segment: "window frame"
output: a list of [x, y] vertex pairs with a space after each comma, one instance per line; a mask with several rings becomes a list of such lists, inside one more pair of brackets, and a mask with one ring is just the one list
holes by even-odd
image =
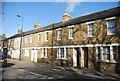
[[[94, 22], [89, 23], [87, 24], [88, 28], [88, 37], [94, 37], [94, 26]], [[93, 29], [90, 29], [90, 25], [93, 24]], [[93, 35], [90, 35], [90, 31], [92, 31], [93, 33]]]
[[[55, 30], [57, 30], [57, 40], [62, 40], [62, 28], [60, 28]], [[59, 34], [59, 32], [60, 32], [60, 33]]]
[[[116, 35], [116, 21], [116, 17], [109, 17], [111, 18], [107, 18], [105, 19], [107, 24], [107, 35]], [[114, 25], [115, 23], [115, 26], [113, 27], [109, 27], [109, 25], [108, 21], [110, 21], [113, 20], [115, 21]], [[109, 32], [109, 28], [114, 28], [115, 29], [115, 33], [111, 33]]]
[[32, 38], [33, 35], [31, 33], [30, 38], [30, 43], [32, 43], [32, 42], [33, 36]]
[[[69, 38], [68, 39], [74, 39], [74, 25], [68, 26], [69, 29]], [[71, 31], [73, 31], [71, 32]], [[72, 30], [71, 30], [72, 29]]]
[[[65, 48], [58, 48], [57, 51], [57, 59], [60, 59], [67, 60], [67, 49]], [[61, 53], [63, 50], [63, 54]], [[62, 58], [62, 56], [63, 56], [63, 57]]]
[[[38, 42], [41, 42], [41, 33], [38, 33]], [[40, 40], [39, 41], [39, 39], [40, 39]]]
[[[97, 56], [96, 54], [97, 58], [96, 57], [97, 61], [101, 61], [110, 62], [116, 62], [117, 58], [117, 51], [117, 46], [98, 46], [97, 48], [96, 46], [96, 52]], [[109, 59], [104, 59], [103, 48], [105, 47], [109, 47]], [[99, 55], [98, 51], [98, 48], [100, 48], [100, 59], [98, 59], [98, 53]], [[115, 54], [114, 55], [113, 48], [114, 47], [116, 48], [115, 50]], [[115, 60], [113, 56], [115, 55]]]
[[27, 36], [25, 36], [25, 43], [26, 45], [28, 38], [27, 40]]
[[[25, 53], [24, 56], [28, 57], [30, 52], [29, 49], [25, 49], [24, 52]], [[27, 55], [27, 53], [28, 53], [28, 54]]]
[[49, 31], [45, 31], [45, 41], [47, 42], [49, 38]]
[[[48, 57], [47, 53], [48, 49], [46, 48], [42, 48], [41, 58], [47, 58]], [[44, 52], [44, 50], [45, 50], [45, 51]]]

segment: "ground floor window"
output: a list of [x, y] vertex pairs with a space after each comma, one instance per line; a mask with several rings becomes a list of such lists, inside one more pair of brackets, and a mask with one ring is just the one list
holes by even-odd
[[67, 58], [66, 53], [66, 48], [59, 48], [57, 51], [57, 59], [66, 59]]
[[29, 56], [29, 49], [25, 49], [25, 54], [23, 55], [28, 56]]
[[116, 48], [118, 47], [114, 46], [104, 46], [102, 47], [97, 47], [97, 59], [100, 60], [114, 61], [116, 60], [116, 53], [117, 49]]
[[47, 48], [42, 48], [41, 58], [47, 58]]

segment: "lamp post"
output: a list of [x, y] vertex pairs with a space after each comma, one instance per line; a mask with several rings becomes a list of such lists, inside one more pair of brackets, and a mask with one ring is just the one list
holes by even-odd
[[[20, 49], [19, 60], [21, 60], [22, 52], [22, 37], [21, 35], [20, 45]], [[22, 25], [21, 30], [23, 30], [23, 17], [19, 15], [15, 15], [18, 17], [22, 18]]]

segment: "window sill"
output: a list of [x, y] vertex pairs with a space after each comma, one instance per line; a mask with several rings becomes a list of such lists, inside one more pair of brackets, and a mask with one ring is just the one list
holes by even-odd
[[117, 35], [114, 33], [107, 33], [107, 35]]
[[47, 42], [48, 42], [48, 40], [44, 41]]
[[68, 38], [71, 39], [75, 39], [73, 38]]
[[60, 40], [62, 39], [58, 39], [56, 40]]
[[97, 60], [97, 62], [108, 63], [118, 63], [114, 60], [110, 61], [108, 60]]
[[69, 60], [66, 58], [57, 58], [55, 59], [62, 60]]
[[40, 57], [43, 58], [48, 58], [46, 57]]
[[42, 41], [37, 41], [40, 42]]
[[95, 36], [89, 36], [87, 37], [91, 37], [91, 38]]

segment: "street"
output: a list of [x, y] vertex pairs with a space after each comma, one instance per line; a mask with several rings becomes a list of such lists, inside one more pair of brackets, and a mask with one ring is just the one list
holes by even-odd
[[120, 77], [116, 74], [112, 75], [114, 74], [100, 73], [102, 72], [93, 71], [86, 69], [81, 69], [70, 67], [57, 66], [53, 65], [52, 66], [48, 64], [32, 63], [34, 62], [25, 61], [21, 61], [14, 59], [8, 59], [8, 65], [7, 67], [3, 67], [2, 70], [2, 79], [83, 79], [98, 80], [96, 81], [100, 80], [104, 80], [109, 79], [118, 81], [119, 79], [120, 81]]

